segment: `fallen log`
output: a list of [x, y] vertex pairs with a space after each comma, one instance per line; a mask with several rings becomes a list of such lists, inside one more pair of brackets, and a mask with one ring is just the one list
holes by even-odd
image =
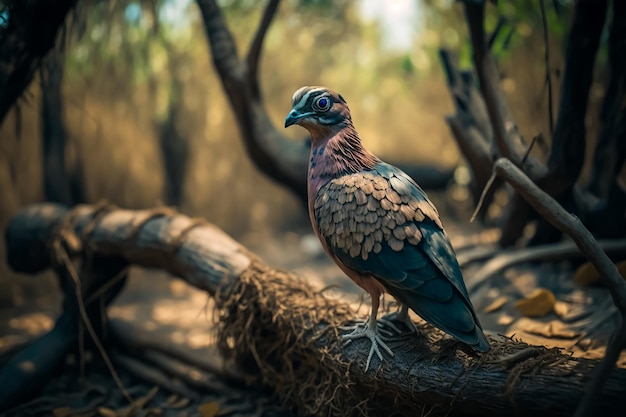
[[[166, 209], [136, 211], [111, 209], [105, 211], [95, 206], [79, 206], [72, 210], [54, 204], [39, 204], [25, 209], [12, 220], [6, 231], [9, 264], [16, 270], [34, 273], [50, 265], [47, 241], [60, 234], [65, 239], [68, 256], [79, 256], [85, 251], [145, 267], [164, 269], [215, 296], [219, 320], [217, 324], [218, 345], [225, 357], [240, 367], [249, 383], [270, 387], [286, 407], [302, 415], [357, 415], [422, 414], [505, 415], [568, 416], [573, 413], [597, 361], [572, 358], [557, 349], [534, 347], [509, 339], [493, 339], [491, 352], [479, 356], [464, 350], [462, 346], [426, 325], [420, 325], [421, 334], [408, 336], [389, 343], [397, 354], [366, 373], [364, 367], [369, 342], [362, 340], [342, 348], [339, 326], [349, 321], [353, 313], [348, 305], [328, 297], [293, 274], [271, 268], [216, 227]], [[617, 369], [612, 372], [596, 405], [597, 415], [619, 415], [626, 406], [626, 370]], [[532, 355], [519, 354], [528, 349], [534, 350]]]

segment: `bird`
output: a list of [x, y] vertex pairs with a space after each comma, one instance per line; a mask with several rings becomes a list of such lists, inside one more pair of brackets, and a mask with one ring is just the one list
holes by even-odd
[[[383, 362], [382, 349], [393, 358], [394, 354], [386, 342], [390, 339], [379, 327], [379, 321], [399, 320], [415, 328], [409, 317], [409, 308], [426, 321], [479, 352], [489, 351], [489, 344], [471, 302], [455, 252], [443, 227], [438, 211], [422, 189], [411, 177], [395, 166], [384, 162], [365, 148], [353, 124], [349, 107], [341, 94], [320, 86], [303, 86], [292, 95], [292, 108], [285, 120], [285, 126], [298, 125], [309, 131], [311, 144], [307, 183], [307, 201], [309, 214], [313, 229], [325, 251], [344, 273], [371, 296], [371, 313], [368, 320], [354, 320], [358, 324], [343, 327], [352, 331], [341, 336], [347, 343], [362, 338], [370, 339], [371, 344], [366, 363], [365, 372], [369, 369], [374, 353]], [[400, 303], [401, 310], [385, 318], [376, 319], [382, 293], [389, 293]]]

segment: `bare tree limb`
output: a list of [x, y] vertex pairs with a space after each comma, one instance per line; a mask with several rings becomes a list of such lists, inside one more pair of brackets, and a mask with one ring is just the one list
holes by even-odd
[[474, 86], [473, 77], [470, 72], [461, 72], [451, 52], [441, 48], [439, 54], [446, 76], [447, 84], [455, 106], [456, 114], [447, 116], [446, 120], [458, 145], [471, 168], [474, 178], [473, 192], [476, 198], [484, 187], [491, 173], [492, 161], [489, 145], [492, 141], [493, 135], [484, 101]]
[[276, 13], [280, 0], [269, 0], [264, 11], [263, 16], [255, 34], [252, 42], [249, 48], [246, 61], [247, 63], [248, 81], [252, 88], [253, 97], [260, 99], [261, 91], [259, 86], [258, 73], [259, 63], [261, 52], [267, 31]]
[[[500, 77], [494, 61], [487, 47], [484, 28], [485, 1], [464, 1], [463, 5], [472, 43], [474, 65], [480, 82], [480, 86], [492, 127], [495, 141], [499, 155], [509, 158], [517, 164], [521, 163], [528, 147], [520, 133], [500, 85]], [[527, 159], [524, 169], [533, 178], [542, 177], [546, 172], [546, 167], [532, 156]]]
[[553, 134], [551, 150], [548, 160], [549, 173], [547, 178], [541, 181], [541, 187], [551, 195], [558, 196], [571, 188], [578, 178], [584, 161], [585, 147], [585, 118], [587, 111], [587, 104], [592, 80], [595, 58], [604, 24], [608, 0], [582, 0], [575, 2], [573, 23], [567, 41], [565, 64], [560, 92], [558, 116]]
[[553, 100], [553, 95], [550, 54], [550, 44], [546, 14], [545, 1], [543, 0], [539, 0], [541, 12], [545, 53], [544, 54], [546, 78], [545, 81], [548, 88], [548, 117], [550, 133], [551, 137], [554, 131]]
[[616, 329], [608, 345], [606, 354], [596, 369], [580, 404], [576, 412], [576, 417], [581, 417], [590, 415], [592, 407], [595, 407], [604, 384], [610, 376], [620, 351], [625, 347], [626, 335], [626, 283], [619, 273], [615, 265], [598, 244], [593, 236], [585, 227], [579, 219], [566, 211], [558, 202], [543, 191], [529, 178], [509, 160], [501, 158], [494, 165], [494, 173], [511, 185], [544, 218], [554, 226], [571, 237], [579, 248], [600, 273], [610, 290], [615, 304], [620, 313], [620, 324]]
[[[261, 100], [256, 74], [250, 73], [250, 69], [258, 71], [256, 62], [251, 68], [243, 63], [238, 56], [236, 43], [215, 0], [197, 0], [202, 16], [214, 64], [232, 108], [248, 154], [258, 169], [279, 183], [283, 184], [304, 202], [306, 201], [306, 176], [310, 143], [306, 141], [293, 141], [282, 135], [271, 122]], [[258, 61], [264, 34], [273, 17], [272, 8], [267, 7], [261, 26], [257, 32], [257, 39], [253, 44], [254, 48], [250, 60]], [[273, 0], [269, 6], [277, 6]]]
[[600, 116], [602, 125], [598, 142], [595, 151], [592, 173], [588, 189], [602, 199], [607, 199], [612, 185], [613, 185], [626, 156], [626, 4], [621, 1], [612, 1], [613, 14], [608, 41], [608, 49], [610, 78], [607, 86]]
[[[352, 315], [345, 304], [329, 299], [289, 273], [277, 271], [264, 265], [245, 249], [214, 226], [193, 220], [169, 210], [133, 211], [115, 209], [94, 219], [97, 210], [88, 206], [79, 207], [70, 212], [58, 205], [42, 204], [25, 209], [12, 221], [7, 230], [8, 255], [12, 266], [18, 270], [32, 272], [46, 267], [49, 259], [44, 245], [59, 224], [66, 224], [64, 236], [75, 244], [67, 246], [71, 254], [78, 255], [86, 248], [92, 248], [96, 254], [142, 266], [162, 268], [181, 277], [189, 283], [212, 294], [220, 293], [215, 302], [222, 308], [222, 320], [248, 323], [244, 329], [223, 327], [219, 329], [238, 335], [233, 350], [244, 356], [236, 356], [235, 363], [248, 363], [247, 369], [258, 369], [260, 373], [248, 373], [251, 380], [277, 390], [284, 404], [301, 413], [344, 415], [350, 410], [360, 410], [374, 414], [405, 413], [433, 408], [434, 413], [461, 412], [466, 415], [495, 415], [508, 414], [546, 416], [570, 416], [595, 362], [572, 358], [556, 351], [538, 347], [538, 354], [513, 365], [503, 364], [502, 359], [529, 347], [509, 340], [492, 340], [492, 351], [480, 359], [456, 351], [457, 344], [439, 338], [430, 330], [423, 328], [421, 336], [413, 335], [404, 340], [393, 341], [396, 356], [387, 359], [376, 372], [363, 373], [367, 341], [356, 341], [342, 349], [337, 327], [328, 323], [342, 322]], [[595, 411], [617, 416], [626, 404], [626, 371], [620, 370], [611, 374]], [[323, 307], [311, 309], [301, 303], [313, 301]], [[334, 382], [324, 389], [325, 376]], [[280, 295], [283, 289], [290, 291], [291, 296]]]

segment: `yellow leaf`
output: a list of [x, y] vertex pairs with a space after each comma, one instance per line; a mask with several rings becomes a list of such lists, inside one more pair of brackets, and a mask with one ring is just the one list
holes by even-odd
[[485, 313], [489, 313], [494, 312], [500, 309], [505, 305], [509, 298], [505, 296], [501, 296], [492, 301], [487, 307], [483, 308]]
[[198, 407], [198, 411], [199, 411], [202, 417], [215, 417], [217, 414], [219, 410], [219, 403], [214, 401], [212, 402], [208, 402], [203, 404]]
[[[583, 286], [589, 286], [597, 283], [601, 281], [601, 276], [593, 264], [589, 262], [586, 262], [577, 269], [574, 275], [573, 281], [577, 284]], [[626, 261], [621, 261], [616, 263], [616, 266], [620, 275], [624, 278], [626, 278]]]
[[99, 407], [98, 410], [99, 415], [102, 417], [118, 417], [118, 416], [117, 412], [112, 409], [105, 407]]
[[571, 339], [577, 337], [580, 333], [571, 329], [564, 323], [558, 320], [554, 320], [546, 323], [526, 318], [522, 318], [517, 322], [517, 327], [530, 334], [542, 336], [548, 338], [556, 338]]
[[560, 301], [557, 300], [555, 304], [553, 309], [557, 316], [561, 318], [565, 317], [568, 313], [570, 309], [570, 305], [566, 302]]
[[52, 413], [54, 417], [66, 417], [70, 416], [72, 411], [70, 407], [64, 406], [66, 407], [59, 407], [52, 410]]
[[574, 283], [585, 287], [597, 283], [600, 279], [600, 275], [593, 264], [589, 262], [586, 262], [579, 267], [576, 271], [573, 278]]
[[548, 314], [553, 308], [556, 302], [555, 296], [550, 290], [543, 288], [537, 288], [531, 295], [516, 302], [515, 307], [523, 316], [532, 317], [539, 317]]

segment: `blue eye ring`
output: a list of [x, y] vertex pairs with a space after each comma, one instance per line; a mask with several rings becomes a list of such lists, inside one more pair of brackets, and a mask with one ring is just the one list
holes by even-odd
[[317, 97], [313, 103], [313, 106], [315, 110], [324, 112], [329, 110], [330, 109], [332, 105], [332, 101], [330, 97], [325, 95], [323, 96]]

